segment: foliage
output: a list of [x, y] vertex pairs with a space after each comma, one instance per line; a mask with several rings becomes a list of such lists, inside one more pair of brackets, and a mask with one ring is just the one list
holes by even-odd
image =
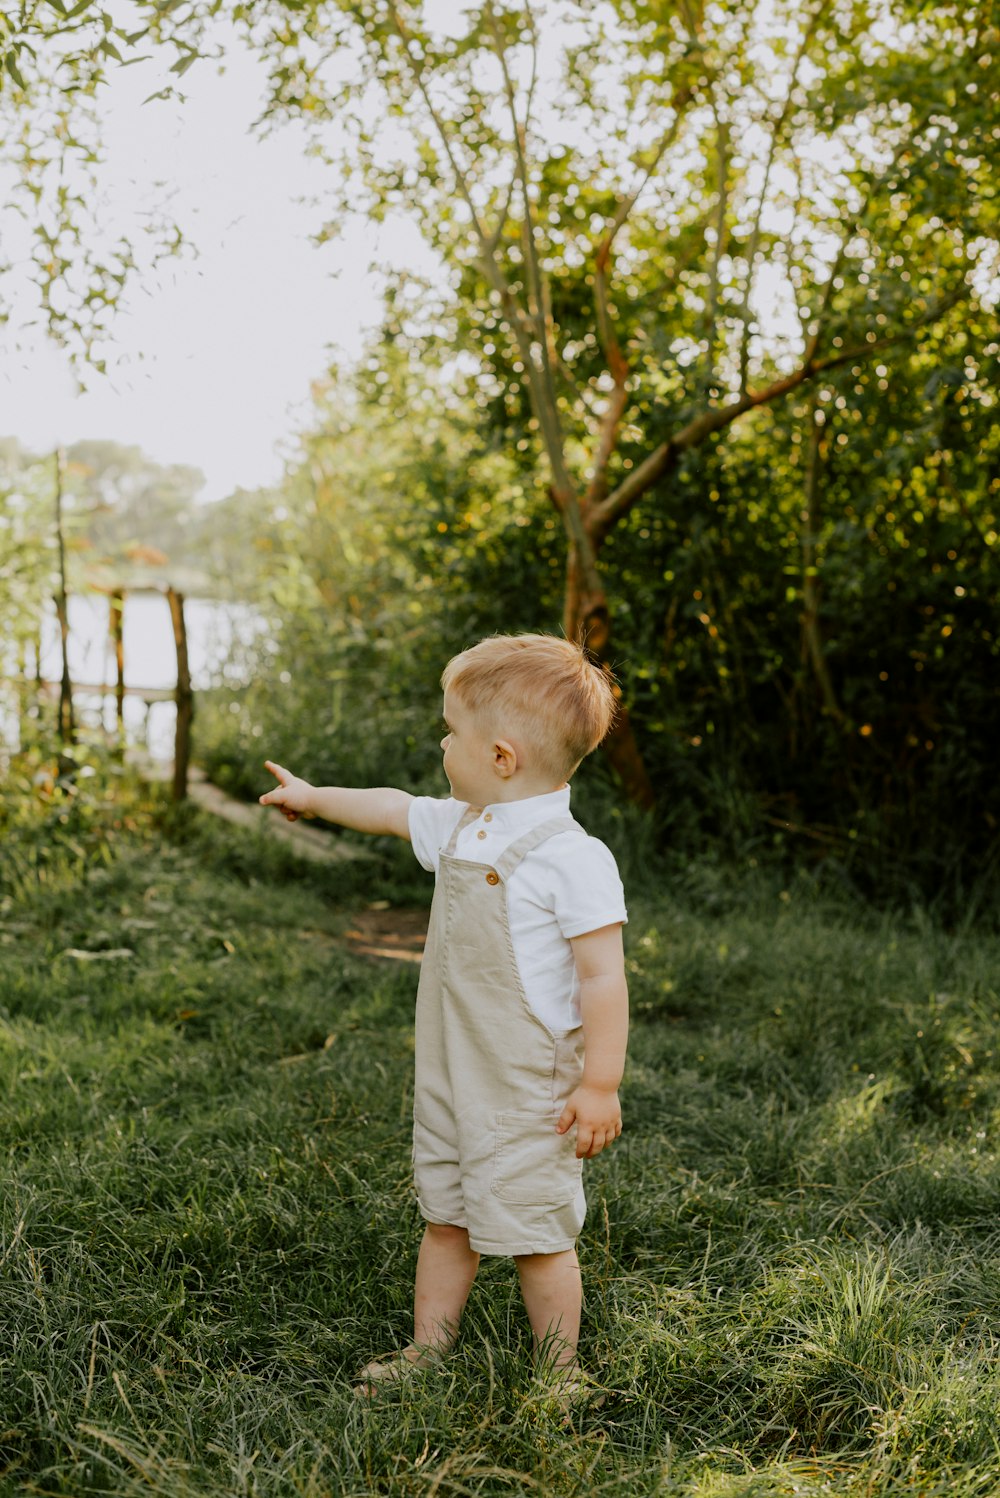
[[26, 647], [36, 639], [39, 616], [54, 587], [56, 537], [54, 519], [54, 466], [46, 472], [40, 464], [26, 465], [16, 443], [8, 440], [0, 444], [0, 637], [4, 642], [3, 674], [25, 660]]
[[[107, 859], [80, 862], [65, 848], [45, 877], [1, 896], [0, 1059], [4, 1177], [0, 1213], [0, 1436], [6, 1489], [226, 1498], [241, 1492], [367, 1495], [603, 1493], [607, 1498], [895, 1493], [985, 1498], [996, 1488], [996, 1221], [1000, 1183], [994, 1145], [997, 936], [967, 928], [950, 935], [922, 916], [883, 918], [802, 878], [783, 888], [759, 871], [694, 862], [670, 882], [633, 883], [627, 957], [635, 1014], [622, 1143], [588, 1168], [589, 1215], [580, 1246], [587, 1293], [583, 1355], [607, 1392], [606, 1406], [565, 1419], [532, 1384], [523, 1314], [511, 1265], [485, 1260], [456, 1352], [443, 1371], [371, 1410], [350, 1391], [359, 1365], [407, 1336], [419, 1225], [408, 1182], [414, 971], [356, 959], [338, 942], [352, 903], [386, 896], [375, 872], [296, 870], [252, 836], [190, 816], [164, 823], [150, 805], [105, 785]], [[4, 843], [30, 858], [36, 810], [28, 800]]]
[[99, 743], [80, 741], [73, 745], [57, 745], [40, 731], [31, 746], [5, 763], [5, 793], [0, 809], [0, 834], [5, 850], [0, 876], [0, 911], [43, 892], [54, 897], [59, 890], [77, 889], [89, 871], [112, 863], [116, 834], [136, 830], [137, 823], [127, 802], [136, 792], [131, 776], [114, 756]]
[[[615, 643], [603, 645], [622, 677], [639, 767], [660, 789], [660, 837], [689, 848], [719, 834], [734, 844], [814, 849], [867, 889], [943, 888], [958, 909], [971, 882], [994, 867], [1000, 811], [992, 768], [996, 618], [996, 199], [987, 168], [998, 132], [994, 31], [985, 8], [790, 6], [476, 5], [449, 14], [412, 5], [258, 1], [231, 10], [270, 72], [269, 121], [304, 118], [345, 188], [333, 208], [415, 216], [443, 263], [433, 286], [400, 274], [388, 295], [383, 335], [353, 382], [337, 373], [282, 494], [247, 497], [255, 516], [237, 529], [243, 559], [254, 537], [261, 563], [254, 595], [275, 626], [252, 691], [201, 715], [201, 747], [212, 767], [250, 791], [261, 745], [321, 777], [434, 784], [437, 670], [452, 651], [488, 630], [557, 625], [560, 571], [581, 609], [610, 599]], [[201, 538], [231, 528], [239, 499], [207, 518]], [[175, 24], [203, 27], [212, 8], [193, 6]]]
[[147, 102], [179, 96], [174, 84], [202, 54], [205, 19], [158, 0], [27, 0], [0, 10], [0, 226], [3, 230], [4, 257], [0, 264], [0, 326], [7, 322], [15, 305], [25, 308], [14, 320], [14, 330], [36, 321], [67, 348], [79, 377], [89, 368], [104, 372], [106, 343], [112, 332], [114, 316], [129, 283], [184, 247], [184, 232], [159, 205], [141, 227], [109, 231], [102, 216], [101, 187], [103, 155], [97, 99], [110, 71], [155, 58], [164, 70]]
[[[374, 585], [381, 655], [356, 658], [357, 691], [430, 700], [436, 663], [477, 632], [556, 622], [551, 573], [582, 546], [574, 530], [561, 546], [548, 499], [576, 492], [612, 604], [616, 664], [667, 837], [695, 847], [706, 836], [822, 854], [867, 889], [940, 889], [956, 908], [995, 861], [1000, 813], [990, 748], [999, 727], [992, 691], [998, 623], [991, 579], [996, 543], [996, 199], [985, 173], [998, 123], [992, 32], [983, 13], [817, 9], [592, 7], [574, 21], [559, 4], [538, 13], [483, 5], [445, 23], [388, 2], [378, 7], [312, 6], [258, 34], [262, 54], [277, 58], [271, 114], [313, 117], [322, 151], [332, 98], [356, 134], [345, 189], [376, 215], [414, 214], [452, 274], [429, 289], [404, 276], [389, 294], [382, 343], [360, 373], [364, 404], [354, 420], [367, 471], [343, 470], [367, 497], [385, 436], [424, 422], [428, 401], [438, 403], [465, 444], [495, 465], [474, 495], [452, 472], [435, 473], [430, 492], [450, 497], [442, 519], [460, 553], [461, 580], [425, 536], [439, 505], [419, 500], [409, 525], [383, 528], [364, 500], [351, 500], [353, 557], [378, 556]], [[325, 608], [338, 613], [353, 584], [312, 525], [299, 548], [330, 579]], [[511, 541], [522, 512], [532, 522], [530, 553]], [[419, 631], [403, 621], [429, 601], [438, 608]], [[322, 61], [332, 46], [348, 51], [347, 75]], [[469, 579], [482, 595], [475, 614], [463, 605]], [[405, 784], [423, 767], [395, 757]], [[313, 738], [302, 713], [294, 739]], [[376, 486], [380, 511], [396, 503]], [[511, 591], [533, 607], [511, 610]]]
[[[986, 168], [1000, 120], [991, 51], [997, 38], [984, 12], [806, 7], [670, 7], [652, 12], [633, 4], [529, 8], [485, 3], [445, 18], [389, 0], [371, 7], [308, 1], [290, 17], [285, 7], [249, 6], [254, 42], [271, 67], [271, 119], [293, 115], [315, 125], [316, 150], [344, 169], [344, 200], [378, 217], [409, 213], [450, 271], [425, 317], [406, 278], [389, 301], [391, 341], [457, 358], [485, 418], [531, 455], [566, 535], [563, 629], [609, 659], [612, 617], [619, 649], [630, 647], [621, 622], [636, 596], [609, 594], [608, 539], [634, 514], [646, 539], [653, 514], [687, 509], [682, 485], [692, 457], [731, 439], [761, 410], [786, 406], [807, 390], [822, 404], [821, 383], [902, 365], [938, 336], [954, 348], [968, 307], [978, 321], [995, 306], [996, 202]], [[629, 692], [608, 748], [627, 793], [642, 805], [654, 801], [653, 777], [634, 734]], [[827, 710], [840, 717], [823, 659], [814, 558], [803, 559], [804, 636]], [[333, 116], [353, 134], [351, 149], [328, 145]]]
[[392, 354], [378, 365], [397, 393], [393, 409], [361, 402], [336, 372], [318, 396], [315, 428], [303, 436], [301, 456], [270, 503], [244, 515], [244, 533], [257, 547], [257, 584], [252, 597], [272, 623], [249, 689], [223, 693], [199, 708], [198, 747], [213, 774], [249, 794], [259, 785], [262, 758], [286, 759], [319, 780], [367, 783], [390, 778], [441, 790], [439, 677], [445, 661], [471, 640], [498, 627], [527, 630], [537, 624], [539, 601], [547, 592], [556, 608], [558, 550], [539, 545], [535, 525], [538, 498], [520, 464], [497, 443], [482, 443], [476, 412], [442, 381]]
[[[984, 296], [996, 253], [995, 197], [985, 174], [999, 115], [985, 13], [918, 12], [901, 17], [825, 7], [671, 7], [654, 17], [635, 5], [525, 8], [484, 4], [448, 21], [388, 0], [374, 7], [308, 3], [294, 16], [258, 8], [272, 28], [255, 34], [272, 67], [272, 118], [291, 113], [316, 121], [317, 147], [344, 168], [350, 198], [378, 216], [410, 213], [453, 273], [431, 320], [416, 320], [402, 293], [396, 321], [399, 336], [425, 342], [447, 339], [477, 362], [479, 404], [519, 419], [543, 465], [587, 589], [597, 590], [588, 558], [618, 521], [675, 471], [683, 455], [761, 404], [781, 399], [819, 374], [896, 347], [973, 295]], [[355, 131], [351, 154], [325, 146], [335, 100], [338, 121]], [[327, 67], [330, 48], [346, 50], [351, 67]], [[766, 308], [776, 295], [787, 304], [784, 317]]]
[[183, 592], [239, 595], [251, 586], [240, 545], [239, 519], [254, 499], [241, 491], [213, 506], [198, 505], [197, 496], [205, 481], [200, 471], [186, 464], [158, 464], [137, 447], [106, 440], [80, 440], [57, 453], [35, 454], [24, 450], [14, 438], [0, 444], [0, 476], [8, 537], [3, 553], [8, 600], [17, 607], [27, 628], [50, 587], [41, 558], [54, 545], [53, 520], [57, 460], [61, 470], [70, 591], [164, 588], [169, 582]]
[[[955, 911], [994, 879], [999, 813], [992, 746], [1000, 730], [993, 684], [1000, 627], [992, 581], [996, 543], [996, 360], [991, 327], [970, 317], [961, 338], [940, 339], [894, 366], [848, 366], [819, 390], [815, 402], [760, 411], [732, 437], [692, 452], [677, 476], [675, 502], [648, 515], [631, 513], [606, 544], [605, 566], [619, 602], [614, 663], [628, 694], [642, 752], [660, 790], [656, 841], [679, 856], [714, 842], [731, 852], [818, 861], [880, 898], [907, 899], [916, 887]], [[281, 493], [269, 523], [258, 520], [259, 608], [272, 611], [275, 651], [263, 650], [249, 691], [223, 694], [199, 719], [199, 745], [212, 773], [248, 795], [258, 794], [261, 758], [276, 757], [323, 781], [396, 783], [439, 793], [437, 681], [445, 659], [485, 632], [557, 627], [561, 539], [530, 455], [480, 419], [473, 382], [429, 367], [390, 335], [359, 373], [355, 396], [339, 373]], [[805, 638], [809, 612], [814, 609], [829, 703]], [[822, 433], [818, 481], [805, 509], [813, 431]], [[938, 379], [941, 368], [962, 370], [964, 383]]]
[[[787, 835], [799, 856], [830, 856], [868, 887], [905, 889], [908, 881], [962, 905], [971, 884], [995, 865], [1000, 814], [991, 746], [1000, 731], [993, 683], [1000, 628], [994, 579], [998, 533], [997, 346], [991, 321], [969, 317], [963, 331], [889, 366], [847, 368], [819, 390], [817, 403], [762, 413], [739, 436], [684, 466], [675, 507], [620, 529], [608, 546], [607, 565], [624, 599], [618, 635], [641, 741], [673, 802], [692, 799], [709, 814], [704, 830], [767, 842]], [[826, 699], [805, 639], [809, 581], [816, 591]], [[814, 413], [823, 421], [820, 477], [810, 511], [806, 493]]]

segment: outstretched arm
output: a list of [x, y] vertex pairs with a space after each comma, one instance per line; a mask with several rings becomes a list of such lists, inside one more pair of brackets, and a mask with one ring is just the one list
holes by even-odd
[[584, 1068], [581, 1082], [567, 1101], [557, 1125], [557, 1132], [564, 1133], [576, 1122], [577, 1132], [577, 1158], [592, 1158], [617, 1139], [622, 1129], [618, 1088], [623, 1074], [628, 1027], [628, 996], [625, 976], [621, 924], [610, 925], [570, 940], [581, 985], [580, 997], [584, 1038]]
[[279, 781], [278, 787], [260, 796], [260, 804], [277, 806], [291, 822], [301, 816], [318, 817], [352, 829], [375, 834], [391, 834], [410, 841], [408, 814], [413, 797], [409, 793], [389, 787], [369, 788], [315, 787], [274, 762], [266, 761], [265, 766]]

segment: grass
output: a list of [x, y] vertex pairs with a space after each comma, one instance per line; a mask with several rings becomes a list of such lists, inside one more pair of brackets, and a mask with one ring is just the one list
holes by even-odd
[[799, 880], [782, 889], [762, 872], [701, 865], [655, 883], [631, 879], [628, 954], [635, 1018], [621, 1145], [588, 1167], [589, 1217], [580, 1248], [588, 1297], [583, 1356], [609, 1392], [605, 1407], [565, 1420], [531, 1385], [527, 1332], [510, 1264], [485, 1260], [456, 1356], [374, 1409], [350, 1393], [357, 1366], [406, 1339], [419, 1224], [408, 1185], [414, 971], [355, 959], [334, 940], [353, 904], [428, 898], [426, 879], [392, 848], [377, 867], [317, 869], [194, 813], [150, 812], [123, 790], [95, 810], [50, 814], [43, 851], [30, 808], [7, 822], [0, 878], [0, 1120], [4, 1175], [0, 1224], [0, 1492], [61, 1494], [450, 1498], [478, 1495], [736, 1498], [831, 1494], [985, 1498], [998, 1490], [1000, 1384], [994, 1330], [1000, 1322], [1000, 1175], [996, 1155], [999, 940], [991, 931], [945, 932], [920, 914], [885, 916]]

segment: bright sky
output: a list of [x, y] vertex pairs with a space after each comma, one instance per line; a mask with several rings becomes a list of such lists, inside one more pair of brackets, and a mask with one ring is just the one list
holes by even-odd
[[[325, 167], [304, 155], [302, 136], [290, 128], [262, 142], [247, 133], [261, 103], [264, 70], [242, 49], [229, 52], [222, 76], [214, 63], [198, 63], [182, 80], [187, 103], [141, 101], [163, 81], [150, 64], [109, 71], [113, 84], [103, 95], [108, 156], [106, 213], [135, 235], [137, 211], [158, 179], [173, 185], [169, 211], [197, 247], [200, 256], [164, 261], [155, 275], [134, 283], [116, 321], [107, 377], [87, 374], [88, 392], [80, 395], [67, 355], [35, 329], [5, 329], [0, 368], [0, 436], [11, 435], [38, 452], [88, 436], [138, 444], [157, 461], [193, 464], [206, 474], [205, 500], [275, 481], [282, 471], [280, 448], [307, 417], [310, 382], [324, 373], [334, 351], [351, 358], [361, 350], [364, 329], [378, 320], [380, 300], [373, 260], [429, 270], [434, 266], [416, 230], [404, 223], [378, 228], [359, 222], [348, 226], [343, 237], [318, 249], [309, 240], [329, 214], [295, 199], [323, 193]], [[17, 297], [17, 271], [6, 293]]]

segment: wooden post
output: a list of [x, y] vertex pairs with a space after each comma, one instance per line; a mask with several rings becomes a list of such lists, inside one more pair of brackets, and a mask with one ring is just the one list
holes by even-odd
[[124, 705], [123, 618], [124, 592], [109, 594], [109, 637], [114, 652], [116, 665], [116, 724], [118, 752], [123, 755], [125, 750]]
[[59, 588], [54, 600], [60, 628], [62, 667], [58, 721], [60, 739], [64, 748], [74, 743], [75, 731], [72, 691], [68, 662], [68, 640], [69, 630], [62, 506], [63, 492], [63, 449], [57, 449], [55, 455], [56, 479], [56, 527], [59, 569]]
[[166, 594], [171, 614], [177, 657], [177, 685], [175, 695], [177, 709], [173, 787], [173, 800], [178, 801], [185, 800], [187, 793], [187, 780], [190, 755], [190, 737], [193, 712], [193, 697], [190, 681], [185, 620], [183, 606], [183, 596], [169, 586]]
[[18, 752], [23, 751], [26, 745], [28, 720], [30, 709], [31, 694], [28, 675], [27, 644], [25, 637], [20, 635], [17, 644], [17, 696]]
[[34, 666], [34, 691], [33, 706], [29, 714], [34, 720], [33, 728], [34, 736], [38, 736], [44, 718], [43, 697], [42, 654], [42, 622], [39, 614], [33, 638]]

